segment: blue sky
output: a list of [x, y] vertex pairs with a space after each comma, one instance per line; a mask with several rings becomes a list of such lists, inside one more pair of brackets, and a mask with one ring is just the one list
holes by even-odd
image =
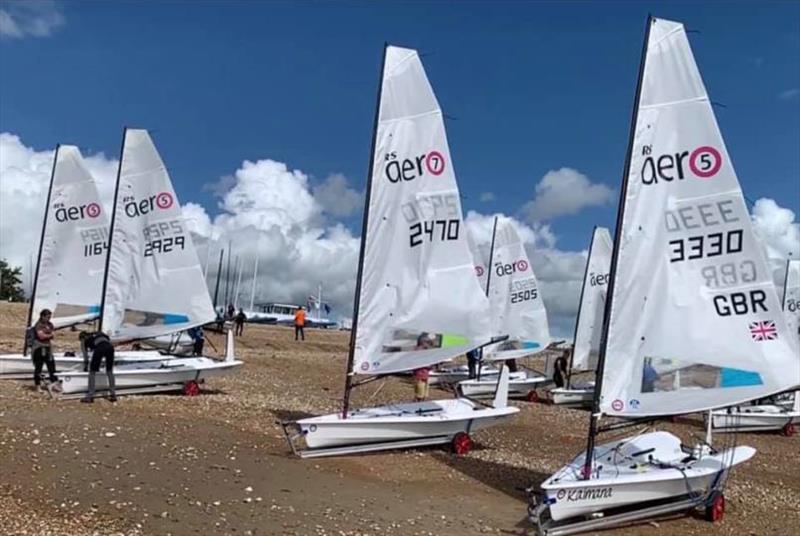
[[[547, 170], [570, 167], [618, 191], [646, 13], [683, 21], [694, 33], [689, 36], [712, 100], [724, 104], [716, 114], [747, 198], [769, 197], [800, 213], [800, 3], [601, 3], [443, 2], [369, 3], [155, 2], [63, 2], [56, 5], [64, 21], [45, 38], [0, 39], [0, 131], [12, 132], [40, 151], [61, 141], [116, 157], [123, 124], [151, 129], [171, 173], [181, 200], [200, 202], [213, 215], [218, 201], [202, 186], [236, 170], [244, 159], [270, 158], [303, 170], [317, 182], [332, 173], [343, 173], [355, 189], [364, 187], [380, 58], [384, 41], [418, 48], [445, 113], [450, 116], [448, 134], [466, 209], [516, 214]], [[560, 248], [584, 248], [593, 223], [612, 225], [616, 202], [551, 221]], [[358, 235], [359, 219], [353, 214], [344, 221]], [[481, 192], [494, 192], [495, 201], [480, 202]]]

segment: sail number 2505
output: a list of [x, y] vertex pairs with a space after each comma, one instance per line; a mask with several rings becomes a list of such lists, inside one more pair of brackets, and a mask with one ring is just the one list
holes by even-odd
[[457, 240], [459, 236], [460, 219], [450, 219], [448, 220], [430, 220], [420, 221], [409, 226], [409, 238], [411, 247], [415, 247], [420, 245], [427, 239], [430, 243], [437, 239], [442, 241], [449, 240]]

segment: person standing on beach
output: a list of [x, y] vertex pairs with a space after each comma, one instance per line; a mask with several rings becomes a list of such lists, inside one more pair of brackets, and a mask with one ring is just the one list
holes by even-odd
[[243, 330], [244, 324], [246, 320], [246, 316], [242, 309], [240, 308], [238, 313], [235, 317], [235, 331], [234, 335], [239, 336], [243, 335]]
[[[428, 398], [429, 386], [428, 384], [430, 371], [430, 367], [421, 367], [413, 371], [413, 376], [415, 380], [415, 401], [420, 402], [424, 401]], [[424, 332], [418, 337], [416, 346], [413, 350], [426, 350], [434, 347], [435, 345], [434, 341], [429, 337], [428, 333]]]
[[[85, 365], [89, 365], [89, 389], [86, 396], [80, 401], [86, 403], [93, 403], [95, 392], [95, 378], [96, 374], [99, 370], [101, 362], [105, 359], [105, 364], [108, 386], [110, 393], [109, 400], [116, 403], [115, 386], [115, 381], [113, 373], [114, 359], [114, 348], [108, 336], [102, 332], [98, 331], [93, 333], [81, 332], [79, 336]], [[89, 351], [93, 352], [89, 363]]]
[[298, 334], [304, 342], [304, 329], [306, 318], [306, 314], [304, 309], [301, 305], [296, 311], [294, 315], [295, 336], [295, 340], [298, 341]]
[[58, 380], [55, 374], [55, 364], [52, 352], [51, 343], [55, 334], [55, 330], [54, 326], [50, 321], [53, 313], [48, 309], [42, 309], [39, 319], [31, 329], [30, 333], [32, 353], [32, 358], [34, 365], [34, 388], [37, 390], [41, 389], [41, 376], [43, 365], [47, 366], [50, 383], [53, 384]]

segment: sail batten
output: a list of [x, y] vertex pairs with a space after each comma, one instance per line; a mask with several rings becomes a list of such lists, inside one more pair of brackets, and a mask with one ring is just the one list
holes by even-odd
[[114, 219], [108, 263], [102, 325], [112, 339], [120, 341], [154, 337], [179, 331], [212, 321], [215, 316], [198, 258], [167, 171], [147, 131], [138, 129], [125, 129]]
[[440, 108], [416, 51], [398, 47], [386, 46], [371, 171], [366, 226], [363, 232], [364, 250], [355, 327], [352, 371], [356, 374], [382, 374], [418, 368], [453, 358], [489, 341], [488, 302], [474, 277], [472, 260], [466, 240], [459, 195]]
[[648, 416], [687, 413], [735, 404], [784, 390], [800, 382], [800, 370], [774, 285], [753, 232], [743, 196], [682, 24], [655, 18], [650, 24], [626, 184], [621, 207], [622, 223], [618, 233], [613, 288], [605, 343], [599, 409], [602, 413], [625, 416]]

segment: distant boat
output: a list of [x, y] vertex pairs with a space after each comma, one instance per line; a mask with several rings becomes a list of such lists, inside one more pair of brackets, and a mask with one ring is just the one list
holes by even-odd
[[[245, 311], [248, 322], [294, 326], [295, 312], [301, 307], [298, 305], [275, 303], [266, 303], [262, 304], [257, 304], [257, 311]], [[306, 327], [321, 328], [330, 328], [338, 326], [337, 322], [317, 316], [316, 317], [307, 312], [306, 319]]]

